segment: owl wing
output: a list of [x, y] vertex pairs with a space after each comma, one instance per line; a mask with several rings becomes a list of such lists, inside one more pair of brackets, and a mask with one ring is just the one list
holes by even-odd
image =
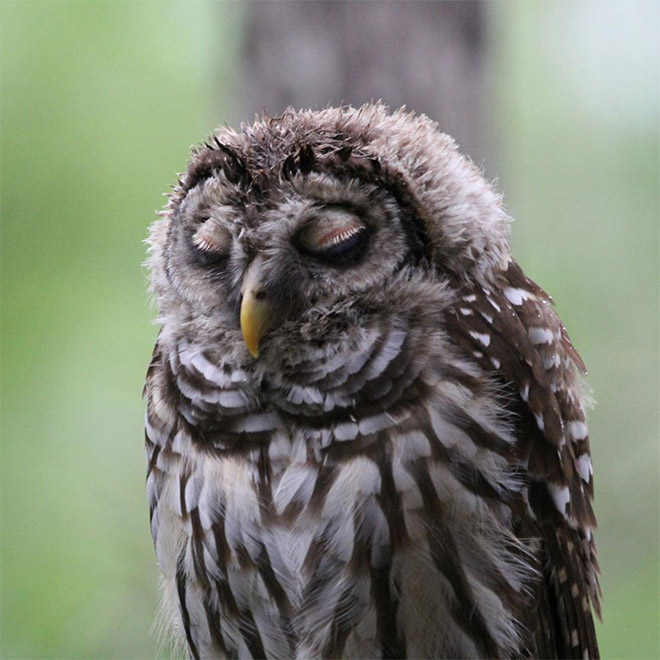
[[447, 321], [450, 336], [489, 373], [501, 381], [516, 425], [518, 460], [523, 469], [526, 485], [523, 512], [515, 523], [515, 532], [524, 542], [540, 544], [537, 551], [542, 579], [534, 586], [533, 601], [521, 617], [529, 633], [526, 651], [533, 657], [590, 658], [599, 657], [591, 608], [600, 616], [597, 556], [591, 532], [596, 523], [592, 508], [593, 484], [588, 435], [582, 400], [581, 381], [584, 365], [568, 336], [547, 294], [524, 274], [513, 260], [493, 289], [463, 282], [458, 286], [458, 296]]

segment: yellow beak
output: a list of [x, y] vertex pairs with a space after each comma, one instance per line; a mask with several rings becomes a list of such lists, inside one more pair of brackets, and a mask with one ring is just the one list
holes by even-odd
[[254, 358], [258, 358], [260, 340], [268, 329], [272, 326], [274, 311], [273, 303], [265, 296], [260, 280], [260, 273], [261, 261], [258, 257], [251, 265], [246, 274], [241, 292], [243, 294], [240, 313], [240, 322], [243, 338], [250, 353]]

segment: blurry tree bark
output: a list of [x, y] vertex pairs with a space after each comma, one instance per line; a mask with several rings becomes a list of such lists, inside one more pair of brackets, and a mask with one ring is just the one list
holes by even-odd
[[484, 3], [476, 0], [431, 1], [421, 0], [302, 0], [274, 1], [251, 1], [247, 6], [246, 32], [244, 37], [241, 78], [241, 115], [246, 120], [265, 110], [273, 116], [289, 106], [318, 108], [341, 104], [360, 105], [367, 101], [381, 99], [392, 108], [403, 106], [428, 115], [457, 140], [462, 151], [478, 162], [484, 160], [487, 150], [484, 100], [486, 80], [486, 20]]

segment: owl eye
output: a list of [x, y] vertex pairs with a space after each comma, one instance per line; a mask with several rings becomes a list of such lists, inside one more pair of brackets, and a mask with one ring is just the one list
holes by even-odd
[[354, 214], [344, 209], [325, 209], [323, 213], [315, 216], [304, 225], [294, 238], [294, 244], [300, 252], [311, 255], [320, 260], [339, 265], [347, 263], [356, 259], [361, 255], [366, 246], [369, 232], [366, 224]]
[[231, 246], [232, 236], [228, 229], [222, 225], [214, 218], [209, 218], [197, 229], [192, 238], [192, 243], [195, 249], [196, 254], [202, 263], [207, 264], [215, 263], [227, 257]]

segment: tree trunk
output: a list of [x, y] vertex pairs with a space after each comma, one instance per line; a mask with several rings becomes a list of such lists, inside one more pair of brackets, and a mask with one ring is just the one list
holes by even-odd
[[486, 156], [484, 117], [485, 61], [485, 8], [482, 2], [465, 0], [447, 1], [300, 0], [252, 2], [248, 5], [241, 82], [241, 109], [245, 120], [263, 111], [275, 116], [288, 106], [318, 108], [342, 104], [360, 105], [365, 102], [380, 99], [394, 109], [402, 106], [427, 115], [438, 122], [441, 130], [453, 136], [464, 152], [479, 162]]

